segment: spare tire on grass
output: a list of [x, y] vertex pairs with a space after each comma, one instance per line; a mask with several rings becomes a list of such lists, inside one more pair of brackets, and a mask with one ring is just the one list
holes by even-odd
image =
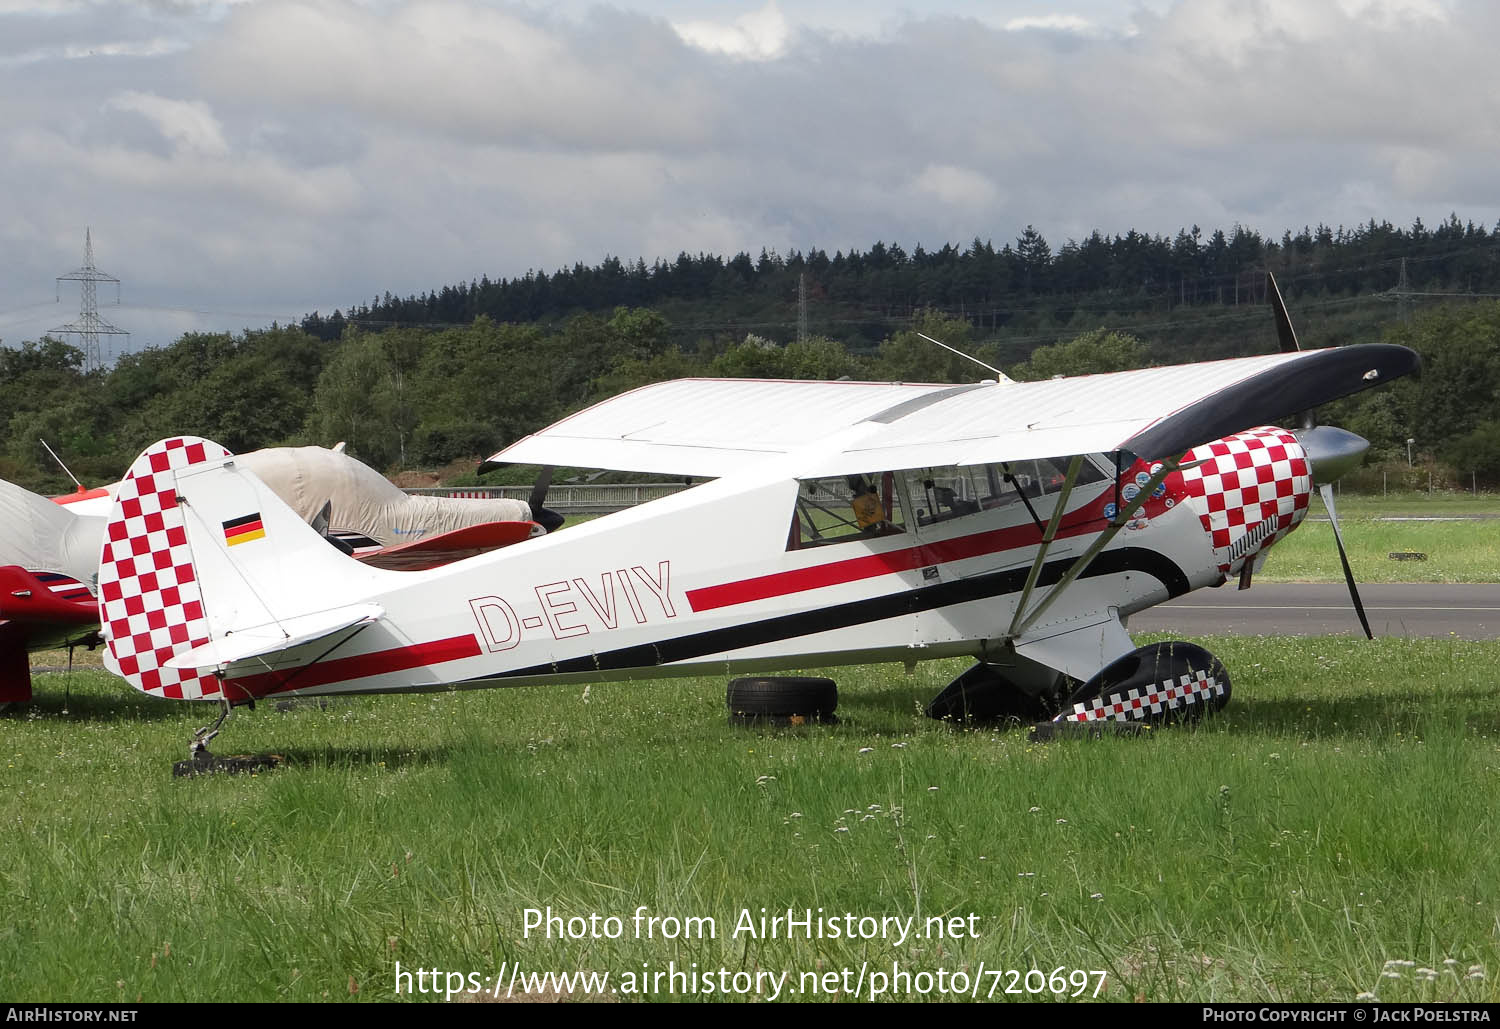
[[744, 677], [730, 680], [726, 694], [730, 723], [740, 725], [791, 725], [815, 722], [826, 724], [836, 723], [837, 687], [833, 680], [821, 677]]

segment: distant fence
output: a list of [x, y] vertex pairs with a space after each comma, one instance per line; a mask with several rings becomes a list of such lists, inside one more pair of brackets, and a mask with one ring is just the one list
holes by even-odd
[[[664, 497], [687, 488], [683, 483], [652, 483], [648, 484], [608, 484], [592, 485], [554, 484], [548, 491], [545, 506], [560, 513], [599, 514], [622, 510]], [[510, 499], [528, 501], [532, 492], [532, 486], [407, 488], [407, 494], [462, 499]]]

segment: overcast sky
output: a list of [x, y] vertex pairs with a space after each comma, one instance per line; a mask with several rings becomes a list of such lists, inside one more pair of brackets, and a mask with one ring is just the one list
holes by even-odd
[[138, 0], [0, 0], [0, 340], [13, 345], [78, 317], [78, 285], [53, 281], [82, 264], [85, 227], [92, 229], [97, 267], [124, 280], [120, 293], [101, 285], [101, 315], [131, 332], [130, 347], [167, 344], [188, 329], [239, 331], [392, 294], [618, 256], [672, 259], [677, 253], [866, 248], [877, 240], [931, 248], [981, 237], [1001, 246], [1033, 223], [1055, 247], [1086, 234], [1246, 226], [1274, 236], [1301, 225], [1436, 221], [1451, 213], [1493, 226], [1500, 215], [1499, 5], [1483, 0], [925, 0], [638, 0], [507, 3], [496, 0]]

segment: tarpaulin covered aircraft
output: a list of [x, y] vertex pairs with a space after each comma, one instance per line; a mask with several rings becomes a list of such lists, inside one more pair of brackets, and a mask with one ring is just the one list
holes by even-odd
[[[492, 461], [610, 468], [712, 477], [698, 487], [549, 536], [425, 572], [399, 575], [358, 564], [332, 549], [232, 454], [206, 440], [180, 436], [153, 445], [131, 466], [112, 511], [100, 568], [100, 606], [109, 667], [151, 696], [219, 701], [224, 709], [270, 695], [395, 692], [688, 675], [965, 656], [978, 659], [934, 713], [962, 713], [968, 694], [1000, 696], [1015, 707], [1051, 707], [1062, 720], [1167, 718], [1224, 703], [1229, 683], [1221, 665], [1196, 647], [1135, 649], [1125, 627], [1130, 614], [1193, 589], [1250, 577], [1273, 545], [1303, 520], [1314, 484], [1323, 489], [1364, 451], [1358, 436], [1313, 424], [1316, 406], [1417, 370], [1419, 358], [1405, 347], [1376, 344], [1300, 352], [1282, 310], [1282, 354], [1037, 382], [954, 385], [684, 379], [645, 387], [593, 406], [507, 448]], [[1302, 416], [1292, 431], [1270, 426], [1285, 415]], [[261, 528], [251, 538], [238, 530], [250, 518]], [[202, 730], [195, 751], [218, 730]]]
[[[303, 447], [260, 450], [240, 459], [300, 516], [361, 560], [378, 567], [400, 570], [427, 569], [517, 542], [542, 532], [525, 501], [410, 497], [372, 469], [337, 449]], [[77, 492], [52, 501], [0, 480], [0, 704], [30, 700], [31, 692], [27, 652], [73, 645], [94, 645], [99, 641], [95, 583], [108, 513], [118, 485]]]
[[98, 640], [98, 609], [93, 591], [103, 533], [104, 517], [84, 518], [46, 499], [0, 479], [0, 705], [31, 699], [28, 651], [56, 648]]
[[404, 568], [430, 567], [489, 549], [465, 544], [469, 531], [457, 537], [447, 535], [483, 526], [520, 525], [533, 521], [533, 513], [527, 502], [502, 498], [455, 498], [408, 495], [375, 470], [336, 449], [299, 447], [264, 449], [244, 456], [241, 461], [307, 522], [314, 524], [327, 508], [327, 532], [379, 567]]

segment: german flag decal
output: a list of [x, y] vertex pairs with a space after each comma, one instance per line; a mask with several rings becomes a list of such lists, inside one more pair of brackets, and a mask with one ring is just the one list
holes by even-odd
[[265, 533], [260, 513], [257, 512], [222, 523], [226, 542], [230, 546], [264, 538]]

